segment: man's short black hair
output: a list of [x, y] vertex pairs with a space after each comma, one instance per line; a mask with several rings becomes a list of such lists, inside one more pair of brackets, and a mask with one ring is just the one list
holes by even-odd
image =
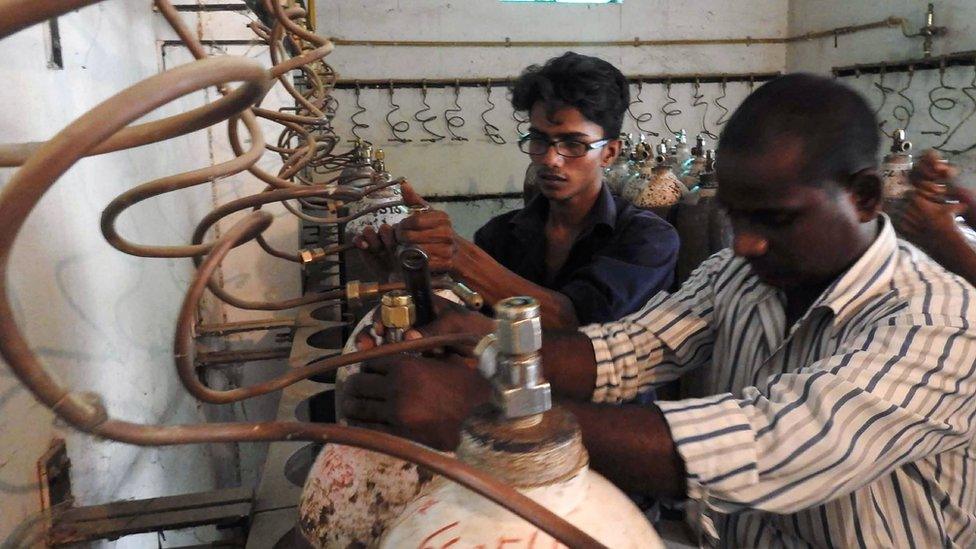
[[832, 79], [805, 73], [794, 73], [777, 78], [765, 84], [745, 99], [729, 120], [721, 134], [719, 148], [719, 164], [722, 154], [760, 154], [774, 148], [786, 138], [801, 140], [806, 161], [803, 166], [797, 166], [797, 174], [805, 183], [818, 184], [828, 179], [845, 185], [849, 176], [859, 171], [876, 166], [880, 144], [879, 128], [876, 117], [865, 99], [855, 90]]
[[546, 104], [549, 116], [557, 109], [564, 106], [576, 107], [586, 119], [601, 126], [604, 132], [603, 138], [616, 139], [621, 132], [623, 117], [630, 100], [628, 82], [622, 73], [610, 63], [601, 59], [572, 52], [548, 60], [543, 66], [533, 65], [525, 69], [514, 84], [512, 91], [512, 105], [515, 110], [527, 112], [538, 102]]

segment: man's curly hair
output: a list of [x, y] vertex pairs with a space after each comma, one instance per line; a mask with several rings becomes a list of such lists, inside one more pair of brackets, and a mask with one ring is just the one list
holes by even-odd
[[547, 110], [547, 116], [551, 116], [557, 109], [566, 106], [575, 107], [587, 119], [601, 126], [604, 132], [604, 138], [616, 139], [622, 128], [624, 114], [630, 101], [628, 82], [622, 73], [610, 63], [601, 59], [572, 52], [567, 52], [561, 56], [550, 59], [543, 66], [533, 65], [524, 70], [513, 86], [511, 103], [516, 111], [529, 112], [536, 103], [542, 102]]

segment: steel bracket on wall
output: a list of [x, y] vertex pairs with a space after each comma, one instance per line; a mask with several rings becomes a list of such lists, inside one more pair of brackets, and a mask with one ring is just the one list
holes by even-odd
[[253, 490], [249, 488], [234, 488], [199, 493], [139, 500], [114, 502], [107, 504], [83, 507], [69, 508], [54, 515], [48, 534], [48, 543], [52, 546], [59, 546], [102, 539], [114, 540], [123, 536], [142, 533], [167, 531], [206, 525], [215, 525], [222, 528], [247, 527], [253, 502]]

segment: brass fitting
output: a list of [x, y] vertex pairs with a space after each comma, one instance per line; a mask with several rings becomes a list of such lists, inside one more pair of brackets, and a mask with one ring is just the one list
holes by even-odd
[[450, 288], [453, 293], [469, 308], [473, 310], [480, 310], [484, 305], [484, 299], [482, 295], [461, 282], [456, 281], [452, 281]]
[[322, 247], [316, 247], [312, 248], [307, 248], [299, 250], [299, 256], [302, 264], [305, 265], [311, 264], [325, 259], [329, 255]]
[[414, 323], [416, 319], [416, 312], [412, 297], [408, 292], [401, 290], [392, 290], [383, 295], [381, 301], [381, 321], [384, 327], [389, 328], [409, 329]]
[[374, 298], [379, 292], [379, 284], [375, 282], [361, 282], [356, 279], [347, 283], [345, 289], [347, 303], [358, 305], [366, 300]]

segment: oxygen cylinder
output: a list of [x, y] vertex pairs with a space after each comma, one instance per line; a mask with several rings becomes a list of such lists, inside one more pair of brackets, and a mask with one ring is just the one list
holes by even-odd
[[[366, 226], [371, 226], [376, 230], [383, 224], [394, 225], [409, 215], [409, 208], [401, 204], [395, 204], [402, 201], [402, 191], [397, 183], [388, 187], [373, 192], [361, 199], [349, 204], [349, 211], [351, 215], [376, 207], [377, 209], [362, 215], [348, 222], [345, 227], [345, 232], [350, 235], [361, 233]], [[389, 181], [393, 178], [386, 170], [384, 162], [384, 152], [380, 149], [375, 152], [371, 168], [374, 173], [373, 177], [357, 179], [351, 182], [352, 186], [365, 187], [375, 184], [380, 181]]]
[[337, 180], [338, 185], [362, 187], [371, 184], [371, 179], [375, 173], [372, 165], [374, 158], [374, 152], [371, 144], [365, 141], [357, 139], [354, 146], [353, 155], [354, 159], [351, 164], [343, 168]]
[[899, 129], [892, 133], [892, 145], [889, 153], [884, 156], [881, 169], [884, 203], [883, 210], [894, 218], [901, 214], [905, 203], [913, 188], [908, 176], [913, 166], [913, 159], [911, 153], [912, 143], [908, 141], [905, 130]]
[[604, 182], [613, 195], [620, 195], [623, 188], [627, 181], [635, 171], [633, 168], [633, 161], [631, 157], [633, 150], [633, 140], [630, 134], [621, 134], [620, 138], [622, 143], [621, 150], [611, 165], [604, 169]]
[[653, 163], [650, 167], [646, 161], [641, 168], [641, 175], [628, 183], [623, 192], [623, 197], [639, 208], [651, 210], [666, 220], [670, 220], [673, 208], [679, 202], [686, 189], [671, 169], [671, 158], [668, 152], [666, 143], [662, 142], [657, 147]]
[[[408, 503], [424, 490], [433, 478], [431, 474], [413, 464], [379, 453], [343, 445], [326, 444], [313, 464], [305, 483], [299, 505], [299, 532], [313, 547], [324, 548], [373, 547], [392, 520], [398, 516]], [[384, 342], [400, 341], [404, 332], [412, 326], [417, 315], [411, 295], [402, 290], [393, 290], [383, 295], [379, 313], [384, 329]], [[336, 393], [341, 396], [341, 385], [349, 374], [348, 367], [337, 380]], [[360, 325], [343, 352], [354, 350], [354, 338], [364, 326]], [[368, 314], [364, 319], [366, 325], [372, 322], [373, 316]]]
[[711, 255], [732, 245], [732, 230], [728, 219], [717, 203], [716, 198], [718, 187], [714, 172], [715, 150], [709, 150], [704, 154], [705, 161], [697, 182], [697, 200], [693, 202], [681, 201], [676, 210], [674, 224], [681, 241], [676, 268], [676, 280], [678, 284], [684, 282], [695, 268]]
[[696, 136], [696, 145], [691, 148], [691, 156], [689, 161], [684, 164], [684, 169], [678, 174], [679, 178], [689, 191], [694, 191], [698, 185], [699, 181], [699, 177], [705, 168], [706, 159], [705, 138], [700, 134]]
[[[602, 476], [588, 469], [588, 458], [578, 425], [570, 413], [551, 404], [550, 386], [541, 376], [541, 328], [538, 303], [530, 297], [515, 297], [499, 302], [496, 307], [497, 330], [477, 347], [482, 351], [479, 370], [490, 379], [493, 387], [491, 404], [480, 407], [464, 423], [457, 455], [462, 461], [489, 472], [569, 521], [609, 548], [659, 548], [664, 547], [656, 533], [634, 504]], [[407, 506], [403, 513], [381, 538], [380, 547], [388, 549], [410, 547], [501, 547], [509, 544], [519, 547], [557, 547], [551, 537], [499, 506], [455, 484], [439, 478], [432, 482], [430, 489]]]
[[672, 168], [677, 173], [682, 173], [686, 170], [686, 166], [692, 157], [692, 153], [687, 141], [687, 135], [685, 129], [680, 129], [675, 135], [675, 142], [672, 148], [668, 151]]

